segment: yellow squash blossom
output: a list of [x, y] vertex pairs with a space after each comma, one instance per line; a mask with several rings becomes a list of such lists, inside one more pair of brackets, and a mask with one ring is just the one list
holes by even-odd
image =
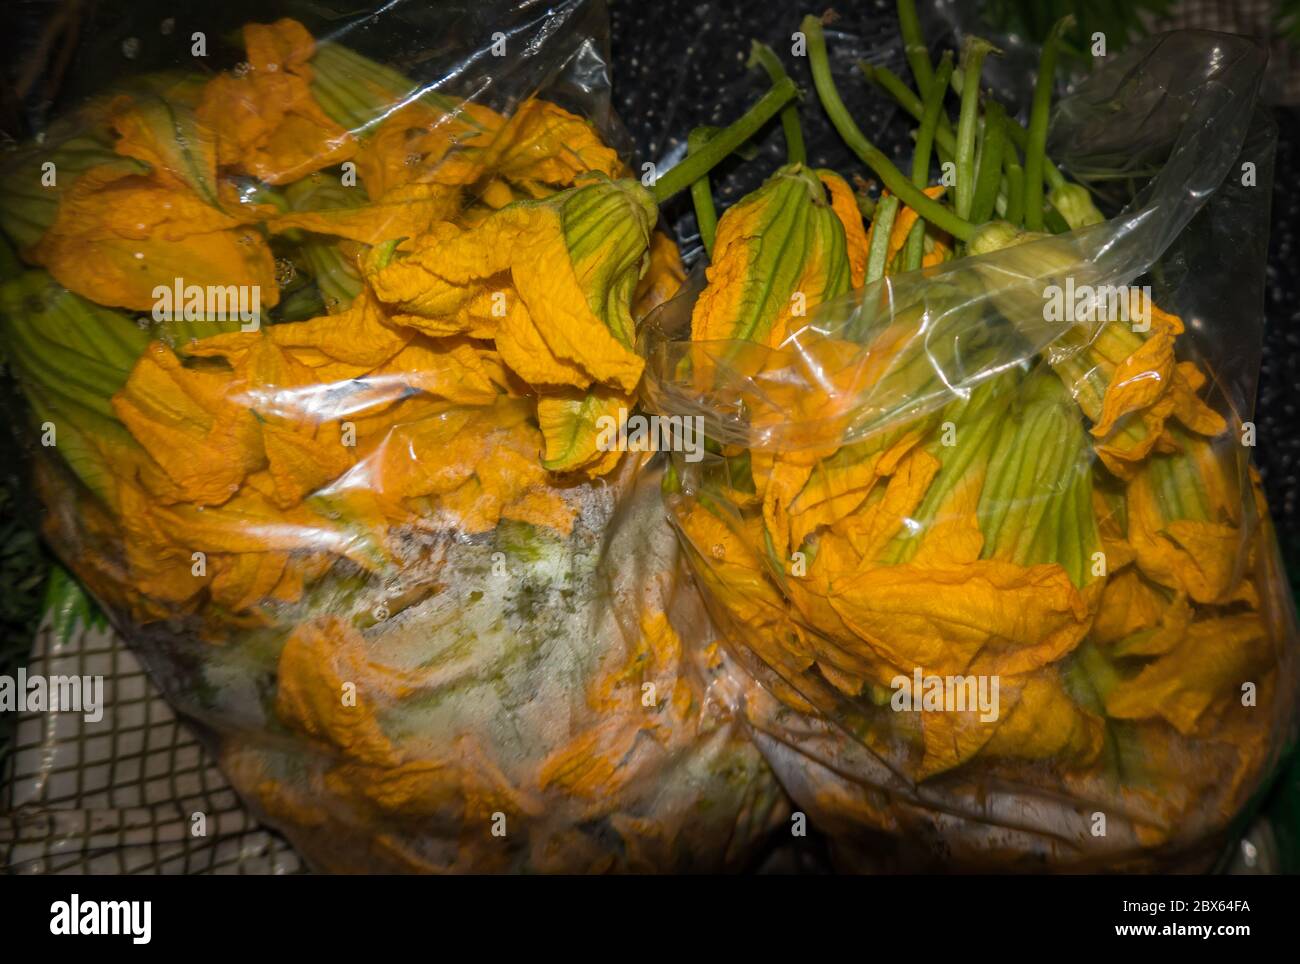
[[198, 505], [218, 505], [232, 498], [246, 476], [264, 463], [266, 456], [259, 439], [259, 427], [253, 413], [230, 397], [226, 374], [185, 367], [169, 347], [154, 341], [137, 362], [125, 386], [113, 399], [115, 414], [162, 468], [184, 499]]
[[[450, 526], [470, 533], [490, 531], [502, 517], [548, 526], [567, 533], [573, 524], [573, 509], [558, 490], [552, 489], [550, 475], [538, 462], [541, 434], [530, 422], [530, 400], [501, 397], [492, 407], [457, 409], [432, 417], [410, 421], [397, 412], [384, 416], [379, 429], [362, 423], [358, 433], [375, 440], [360, 451], [358, 466], [326, 493], [327, 500], [359, 491], [373, 495], [393, 518], [427, 514], [422, 526]], [[412, 510], [419, 500], [424, 500], [420, 513]], [[392, 428], [381, 428], [391, 418]]]
[[965, 764], [978, 756], [1054, 761], [1055, 766], [1083, 770], [1095, 763], [1103, 750], [1104, 730], [1102, 718], [1078, 706], [1054, 673], [1046, 671], [1022, 677], [1002, 677], [999, 688], [999, 719], [995, 722], [982, 720], [978, 709], [955, 712], [934, 712], [922, 714], [924, 757], [917, 770], [921, 777], [931, 777]]
[[854, 192], [845, 180], [833, 171], [818, 170], [818, 177], [830, 196], [831, 205], [845, 231], [846, 245], [850, 266], [851, 283], [856, 289], [864, 283], [870, 241]]
[[435, 185], [450, 189], [468, 189], [490, 173], [484, 146], [491, 144], [506, 121], [501, 115], [470, 102], [459, 102], [444, 109], [417, 100], [398, 109], [385, 112], [382, 120], [362, 134], [356, 157], [358, 182], [371, 198], [380, 198], [396, 188], [411, 184]]
[[188, 286], [257, 287], [261, 309], [269, 310], [280, 300], [273, 256], [263, 237], [248, 224], [249, 217], [227, 214], [188, 190], [109, 166], [87, 170], [65, 194], [53, 223], [26, 255], [71, 290], [101, 304], [150, 312], [159, 302], [157, 287], [172, 290], [179, 278]]
[[800, 320], [813, 306], [850, 290], [852, 277], [844, 227], [815, 172], [797, 163], [781, 169], [760, 188], [729, 208], [719, 221], [712, 260], [707, 272], [708, 284], [696, 302], [691, 321], [692, 341], [744, 340], [776, 348], [801, 324]]
[[643, 364], [636, 352], [630, 300], [645, 268], [655, 212], [651, 196], [633, 182], [600, 179], [540, 201], [511, 204], [465, 232], [448, 223], [415, 240], [411, 251], [369, 271], [367, 277], [378, 298], [392, 309], [396, 321], [433, 335], [490, 332], [505, 363], [533, 386], [586, 388], [596, 382], [632, 391], [639, 380]]
[[481, 162], [484, 168], [516, 186], [528, 196], [543, 197], [558, 189], [570, 186], [583, 174], [597, 172], [609, 178], [625, 176], [626, 166], [615, 151], [603, 143], [591, 123], [547, 101], [531, 97], [518, 106], [495, 135]]
[[1263, 674], [1269, 671], [1274, 659], [1262, 620], [1253, 612], [1238, 615], [1200, 620], [1185, 628], [1176, 646], [1149, 663], [1134, 675], [1115, 686], [1106, 697], [1106, 712], [1113, 717], [1123, 719], [1163, 718], [1182, 734], [1194, 734], [1213, 705], [1240, 704], [1241, 685], [1246, 682], [1259, 682]]
[[1174, 448], [1165, 424], [1174, 418], [1188, 430], [1204, 436], [1217, 436], [1227, 428], [1224, 418], [1206, 405], [1197, 394], [1205, 386], [1205, 376], [1193, 362], [1175, 360], [1174, 345], [1184, 328], [1179, 318], [1162, 311], [1142, 294], [1134, 294], [1129, 314], [1147, 319], [1150, 330], [1144, 334], [1133, 332], [1128, 322], [1106, 319], [1095, 333], [1088, 334], [1084, 325], [1072, 330], [1057, 349], [1057, 368], [1085, 413], [1094, 422], [1091, 432], [1098, 439], [1097, 452], [1110, 471], [1126, 479], [1152, 451], [1170, 451]]
[[314, 71], [310, 63], [316, 42], [299, 22], [286, 18], [269, 25], [248, 24], [242, 29], [247, 59], [242, 73], [221, 73], [208, 82], [195, 114], [211, 133], [219, 165], [252, 175], [271, 185], [292, 182], [312, 172], [347, 160], [356, 149], [351, 134], [332, 120], [315, 100], [310, 86]]
[[[0, 196], [0, 227], [21, 251], [35, 245], [55, 220], [62, 197], [81, 175], [90, 170], [103, 167], [118, 167], [125, 174], [148, 174], [149, 165], [113, 151], [111, 130], [101, 132], [68, 134], [58, 138], [57, 131], [51, 131], [44, 143], [15, 150], [0, 166], [6, 189]], [[57, 175], [52, 185], [44, 175], [46, 163], [53, 163]]]
[[332, 209], [297, 211], [280, 216], [270, 223], [273, 231], [279, 232], [298, 229], [347, 239], [368, 245], [409, 238], [426, 232], [437, 222], [453, 219], [459, 214], [462, 203], [460, 192], [454, 188], [422, 183], [396, 186], [370, 203]]
[[619, 460], [621, 453], [610, 443], [625, 424], [634, 401], [630, 396], [615, 390], [599, 388], [587, 393], [573, 391], [539, 397], [537, 404], [538, 423], [545, 442], [542, 463], [547, 469], [558, 472], [582, 471], [592, 477], [607, 474]]
[[1231, 451], [1221, 450], [1187, 433], [1173, 435], [1180, 450], [1170, 455], [1153, 454], [1127, 486], [1128, 541], [1133, 549], [1137, 566], [1153, 581], [1187, 595], [1197, 603], [1224, 604], [1238, 600], [1257, 604], [1257, 593], [1249, 572], [1254, 555], [1254, 533], [1242, 521], [1242, 490], [1235, 474], [1237, 467]]

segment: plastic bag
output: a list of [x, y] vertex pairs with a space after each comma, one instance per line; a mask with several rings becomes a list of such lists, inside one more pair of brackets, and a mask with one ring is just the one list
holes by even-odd
[[1254, 105], [1264, 54], [1246, 38], [1186, 31], [1153, 38], [1097, 70], [1053, 115], [1051, 151], [1059, 163], [1123, 210], [1102, 224], [893, 277], [813, 310], [773, 348], [745, 341], [686, 341], [699, 281], [652, 316], [645, 330], [647, 406], [667, 416], [698, 419], [712, 453], [698, 464], [676, 457], [665, 497], [711, 606], [741, 659], [765, 686], [744, 708], [757, 741], [785, 787], [850, 866], [1135, 869], [1205, 867], [1294, 734], [1296, 626], [1261, 492], [1249, 466], [1273, 132]]
[[[626, 405], [640, 367], [619, 314], [600, 328], [572, 270], [552, 259], [557, 219], [546, 201], [576, 182], [609, 185], [626, 170], [608, 103], [602, 9], [576, 0], [537, 12], [531, 5], [486, 4], [465, 12], [405, 4], [349, 15], [319, 5], [268, 24], [211, 23], [164, 46], [163, 71], [146, 70], [141, 42], [122, 47], [135, 66], [7, 159], [0, 225], [25, 264], [10, 259], [0, 296], [5, 354], [15, 373], [46, 537], [120, 628], [175, 707], [201, 725], [236, 788], [317, 867], [338, 871], [470, 871], [709, 870], [743, 865], [785, 805], [769, 770], [713, 692], [732, 685], [723, 655], [682, 646], [699, 617], [653, 499], [637, 493], [642, 455], [584, 449], [585, 404]], [[680, 278], [674, 247], [663, 238], [615, 279], [645, 312]], [[198, 74], [183, 53], [200, 39], [225, 68]], [[521, 250], [538, 255], [526, 280], [496, 262]], [[564, 240], [570, 253], [619, 240], [609, 232]], [[654, 215], [624, 221], [648, 243]], [[416, 260], [439, 284], [413, 284]]]
[[[788, 807], [770, 772], [729, 711], [739, 681], [720, 650], [689, 645], [709, 623], [698, 596], [678, 574], [676, 536], [662, 521], [658, 473], [639, 474], [631, 462], [606, 492], [590, 492], [582, 526], [567, 540], [542, 531], [498, 528], [495, 542], [448, 540], [438, 570], [446, 584], [425, 603], [362, 634], [341, 626], [338, 616], [321, 615], [292, 631], [279, 657], [278, 720], [335, 742], [334, 753], [313, 753], [266, 738], [278, 721], [263, 718], [250, 733], [228, 732], [221, 741], [221, 766], [267, 818], [324, 871], [696, 872], [743, 865]], [[366, 736], [346, 734], [346, 714], [319, 708], [345, 678], [355, 680], [359, 704], [370, 706]], [[218, 656], [208, 660], [209, 674], [251, 684], [256, 678], [236, 657], [230, 668]]]

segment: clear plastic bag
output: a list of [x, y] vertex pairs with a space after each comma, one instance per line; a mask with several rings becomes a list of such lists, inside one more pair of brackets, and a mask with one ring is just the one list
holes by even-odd
[[1053, 114], [1051, 155], [1119, 213], [1101, 224], [1000, 249], [897, 276], [821, 305], [769, 343], [688, 340], [701, 277], [652, 316], [644, 332], [647, 407], [665, 415], [699, 419], [711, 453], [696, 464], [677, 457], [664, 492], [713, 612], [742, 660], [765, 686], [744, 708], [757, 741], [785, 787], [850, 866], [1136, 869], [1206, 867], [1295, 732], [1296, 624], [1262, 496], [1249, 464], [1273, 144], [1271, 123], [1254, 102], [1265, 58], [1254, 41], [1201, 31], [1156, 36], [1096, 70]]
[[[597, 184], [584, 198], [618, 199], [622, 137], [609, 109], [602, 7], [574, 0], [546, 8], [497, 2], [462, 10], [406, 4], [349, 14], [320, 3], [273, 23], [163, 21], [162, 37], [135, 35], [109, 67], [87, 60], [88, 98], [5, 159], [0, 224], [17, 257], [3, 261], [3, 341], [46, 537], [134, 647], [175, 708], [200, 725], [237, 790], [316, 867], [336, 871], [470, 871], [713, 870], [744, 865], [786, 805], [770, 772], [719, 696], [735, 684], [723, 653], [698, 647], [700, 616], [641, 454], [598, 451], [576, 436], [587, 399], [629, 407], [639, 368], [628, 315], [583, 302], [578, 270], [555, 260], [555, 198], [572, 185]], [[675, 248], [654, 231], [655, 213], [637, 209], [622, 222], [637, 242], [614, 280], [643, 314], [680, 280]], [[411, 283], [416, 260], [438, 283]], [[572, 258], [591, 239], [562, 237]]]

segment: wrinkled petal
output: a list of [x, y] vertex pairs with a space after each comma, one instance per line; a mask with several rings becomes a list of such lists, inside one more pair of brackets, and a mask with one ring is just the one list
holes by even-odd
[[807, 312], [820, 303], [850, 290], [852, 279], [844, 228], [815, 173], [795, 164], [778, 170], [762, 187], [728, 208], [718, 223], [712, 261], [706, 273], [708, 284], [695, 302], [691, 323], [692, 341], [744, 340], [772, 347], [779, 346]]

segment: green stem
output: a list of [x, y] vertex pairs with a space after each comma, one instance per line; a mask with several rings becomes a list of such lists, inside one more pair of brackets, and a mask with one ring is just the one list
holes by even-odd
[[899, 206], [899, 199], [895, 195], [883, 199], [877, 206], [875, 218], [872, 223], [872, 241], [869, 249], [865, 275], [865, 284], [870, 284], [880, 279], [885, 273], [889, 243], [894, 223]]
[[[707, 173], [694, 182], [690, 189], [701, 239], [707, 254], [712, 257], [716, 233], [717, 217], [712, 195], [710, 182]], [[688, 137], [688, 155], [696, 155], [713, 134], [709, 128], [699, 127], [691, 131]]]
[[[886, 67], [876, 67], [860, 61], [858, 65], [865, 77], [895, 99], [898, 104], [918, 122], [922, 121], [924, 113], [924, 104], [903, 82], [900, 78]], [[956, 135], [946, 114], [941, 112], [935, 134], [935, 149], [941, 162], [954, 160], [956, 153]], [[1012, 118], [1005, 118], [1004, 135], [1010, 135], [1014, 131], [1018, 131], [1023, 144], [1025, 130]], [[1049, 185], [1055, 180], [1064, 183], [1064, 178], [1049, 160], [1047, 169]], [[1003, 137], [1004, 163], [1009, 163], [1015, 156], [1015, 149], [1007, 147], [1007, 136]], [[1000, 177], [998, 187], [998, 195], [1005, 199], [1008, 187], [1005, 177]], [[960, 72], [953, 72], [951, 86], [955, 91], [962, 86], [954, 81], [961, 76]]]
[[1074, 23], [1074, 18], [1068, 14], [1054, 25], [1043, 46], [1031, 110], [1025, 154], [1025, 207], [1026, 227], [1032, 231], [1041, 231], [1043, 227], [1043, 176], [1046, 154], [1046, 143], [1049, 112], [1054, 86], [1058, 47], [1061, 34]]
[[[787, 149], [787, 163], [804, 163], [806, 159], [806, 150], [798, 115], [797, 105], [793, 101], [782, 109], [780, 116]], [[787, 78], [787, 74], [781, 62], [773, 50], [767, 45], [755, 40], [752, 44], [749, 66], [761, 65], [774, 85]]]
[[[915, 186], [923, 191], [928, 184], [931, 152], [947, 86], [947, 80], [953, 69], [951, 52], [945, 52], [935, 75], [936, 82], [931, 85], [924, 107], [921, 124], [918, 132], [913, 160], [912, 179]], [[905, 258], [905, 271], [919, 270], [924, 256], [925, 221], [919, 217], [909, 233]]]
[[[922, 122], [924, 115], [924, 103], [899, 77], [886, 67], [875, 66], [859, 61], [858, 66], [868, 81], [874, 83], [897, 101], [900, 106], [918, 122]], [[948, 117], [941, 112], [935, 134], [935, 143], [942, 161], [954, 158], [956, 151], [956, 138]]]
[[1013, 162], [1007, 166], [1008, 190], [1007, 208], [1005, 220], [1017, 227], [1023, 226], [1025, 197], [1024, 196], [1024, 171], [1018, 163]]
[[1011, 129], [1017, 125], [1014, 119], [1004, 114], [1003, 132], [1002, 173], [999, 189], [995, 203], [995, 210], [1000, 218], [1007, 219], [1012, 192], [1011, 179], [1011, 168], [1016, 167], [1023, 173], [1021, 158], [1011, 136]]
[[918, 218], [911, 228], [905, 245], [903, 270], [907, 272], [918, 270], [922, 265], [924, 258], [925, 221]]
[[687, 188], [751, 137], [787, 103], [795, 97], [796, 87], [788, 77], [776, 84], [739, 119], [713, 137], [697, 154], [691, 155], [657, 179], [652, 191], [657, 203], [661, 205], [677, 193]]
[[1046, 228], [1053, 234], [1067, 233], [1071, 230], [1070, 226], [1061, 213], [1052, 205], [1049, 202], [1045, 207], [1043, 216]]
[[931, 223], [963, 242], [973, 237], [974, 227], [942, 205], [918, 191], [893, 163], [863, 135], [845, 107], [831, 78], [821, 21], [815, 16], [809, 15], [803, 20], [802, 27], [806, 37], [815, 86], [823, 106], [842, 139], [881, 180], [889, 191]]
[[991, 43], [978, 37], [968, 36], [963, 43], [962, 64], [964, 76], [957, 136], [957, 179], [955, 187], [955, 205], [958, 216], [968, 219], [975, 192], [975, 168], [974, 153], [979, 107], [979, 87], [983, 59], [991, 52], [997, 52]]
[[[1007, 133], [1009, 141], [1023, 153], [1028, 143], [1028, 133], [1025, 127], [1013, 118], [1008, 118], [1007, 125]], [[1044, 155], [1044, 176], [1049, 188], [1055, 189], [1067, 183], [1066, 178], [1050, 158]]]
[[925, 102], [917, 137], [913, 163], [913, 184], [922, 189], [928, 185], [931, 150], [935, 141], [942, 112], [944, 97], [946, 90], [946, 80], [953, 70], [953, 60], [951, 52], [945, 52], [941, 60], [935, 76], [944, 83], [932, 88]]
[[974, 195], [970, 211], [970, 221], [980, 225], [992, 216], [1001, 179], [1003, 150], [1005, 141], [1005, 109], [997, 101], [990, 101], [986, 109], [983, 140], [979, 158]]
[[[895, 99], [898, 104], [918, 122], [922, 121], [924, 108], [922, 102], [899, 77], [887, 68], [859, 62], [859, 67], [867, 79]], [[941, 114], [935, 136], [935, 147], [941, 161], [947, 161], [956, 158], [956, 136], [946, 115]], [[1013, 118], [1005, 116], [1004, 163], [1010, 164], [1015, 157], [1015, 147], [1023, 149], [1027, 139], [1026, 130]], [[1066, 183], [1066, 179], [1050, 159], [1045, 158], [1045, 175], [1049, 187], [1055, 188]], [[963, 85], [957, 82], [962, 75], [955, 71], [951, 76], [949, 85], [960, 98]], [[1000, 190], [1005, 193], [1008, 186], [1004, 179], [1000, 185]]]
[[898, 0], [897, 9], [901, 32], [904, 43], [904, 52], [922, 98], [926, 95], [933, 81], [933, 74], [927, 46], [921, 31], [914, 0]]
[[[1026, 128], [1015, 119], [1007, 117], [1007, 134], [1009, 139], [1020, 151], [1024, 151], [1028, 142], [1028, 133]], [[1049, 188], [1055, 188], [1065, 183], [1066, 179], [1057, 166], [1045, 154], [1044, 159], [1044, 177]], [[950, 84], [955, 94], [960, 97], [963, 89], [962, 82], [962, 73], [953, 73]]]

